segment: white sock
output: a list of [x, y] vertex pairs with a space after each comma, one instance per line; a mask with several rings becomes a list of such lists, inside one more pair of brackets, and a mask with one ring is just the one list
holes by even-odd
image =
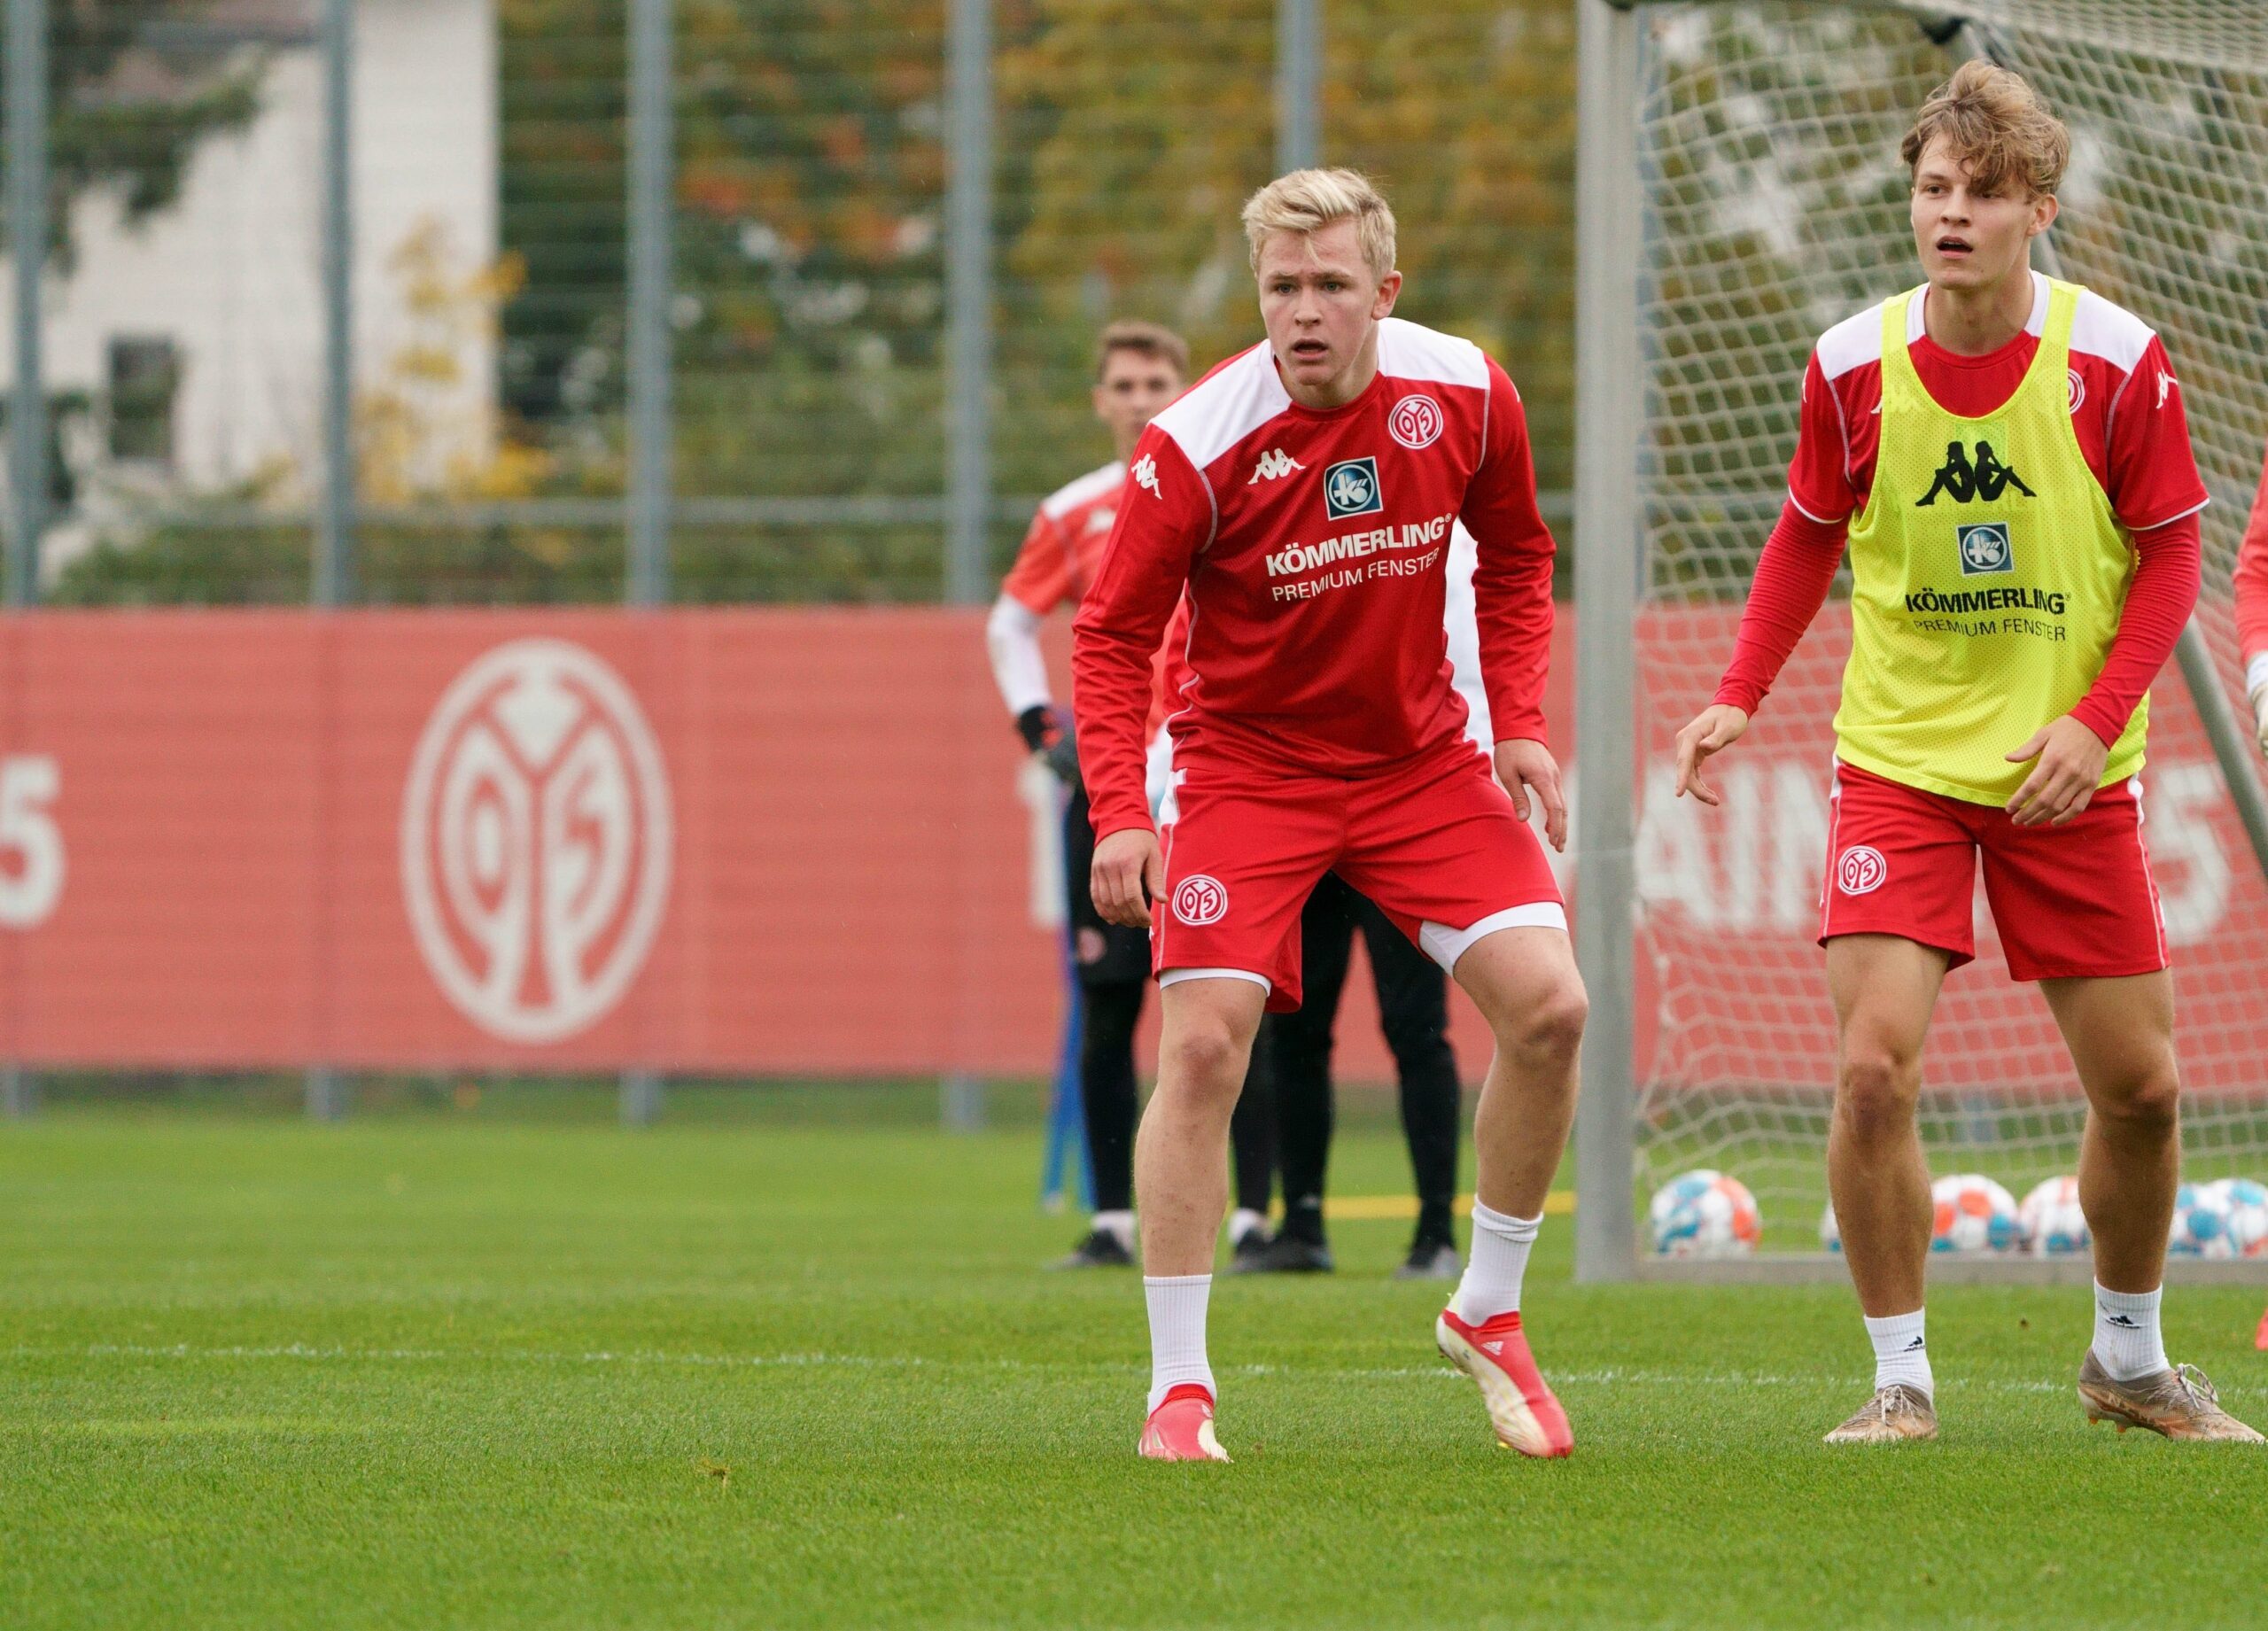
[[1876, 1355], [1876, 1389], [1903, 1383], [1933, 1398], [1933, 1375], [1925, 1343], [1925, 1309], [1917, 1309], [1908, 1314], [1863, 1320]]
[[1542, 1213], [1531, 1219], [1519, 1219], [1494, 1210], [1476, 1200], [1473, 1208], [1471, 1253], [1451, 1304], [1460, 1318], [1472, 1326], [1519, 1308], [1525, 1268], [1542, 1220]]
[[1144, 1283], [1153, 1347], [1153, 1379], [1146, 1409], [1153, 1411], [1174, 1386], [1198, 1382], [1218, 1399], [1207, 1355], [1206, 1326], [1211, 1274], [1172, 1277], [1145, 1277]]
[[1091, 1225], [1096, 1231], [1108, 1234], [1116, 1239], [1122, 1247], [1131, 1253], [1134, 1247], [1135, 1214], [1130, 1210], [1109, 1210], [1094, 1213]]
[[2092, 1352], [2113, 1379], [2128, 1382], [2171, 1368], [2162, 1339], [2159, 1313], [2163, 1286], [2141, 1294], [2111, 1291], [2097, 1282], [2094, 1286], [2096, 1309]]
[[1250, 1232], [1256, 1230], [1265, 1232], [1267, 1219], [1265, 1215], [1258, 1211], [1244, 1208], [1237, 1208], [1231, 1213], [1227, 1224], [1227, 1236], [1232, 1246], [1242, 1239]]

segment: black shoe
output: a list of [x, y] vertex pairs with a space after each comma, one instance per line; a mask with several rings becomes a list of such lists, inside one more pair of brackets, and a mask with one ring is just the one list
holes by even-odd
[[1312, 1273], [1333, 1271], [1335, 1265], [1328, 1246], [1281, 1233], [1247, 1258], [1242, 1252], [1231, 1262], [1231, 1273]]
[[1247, 1230], [1232, 1242], [1229, 1271], [1234, 1273], [1254, 1272], [1270, 1248], [1271, 1239], [1264, 1227], [1255, 1226]]
[[1058, 1270], [1132, 1267], [1135, 1261], [1133, 1255], [1115, 1234], [1107, 1230], [1097, 1229], [1091, 1231], [1072, 1253], [1050, 1263], [1049, 1268]]
[[1394, 1270], [1393, 1278], [1399, 1280], [1426, 1280], [1456, 1281], [1461, 1277], [1462, 1263], [1454, 1244], [1440, 1241], [1420, 1241], [1413, 1244], [1406, 1260]]

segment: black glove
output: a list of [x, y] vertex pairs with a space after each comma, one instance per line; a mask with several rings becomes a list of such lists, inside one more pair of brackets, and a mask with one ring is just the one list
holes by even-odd
[[1074, 731], [1069, 721], [1049, 704], [1036, 704], [1017, 716], [1016, 727], [1029, 750], [1042, 758], [1050, 771], [1068, 788], [1076, 789], [1079, 784], [1079, 771]]

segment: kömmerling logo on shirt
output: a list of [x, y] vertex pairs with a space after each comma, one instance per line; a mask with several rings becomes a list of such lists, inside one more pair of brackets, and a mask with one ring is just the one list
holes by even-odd
[[1375, 458], [1367, 457], [1335, 462], [1325, 469], [1324, 483], [1327, 518], [1333, 520], [1382, 511], [1383, 504]]
[[2014, 469], [2001, 462], [1988, 439], [1977, 439], [1974, 464], [1963, 445], [1957, 440], [1948, 443], [1946, 463], [1937, 470], [1932, 485], [1915, 507], [1933, 506], [1940, 493], [1949, 494], [1955, 501], [1967, 502], [1977, 498], [1997, 503], [2010, 486], [2027, 499], [2037, 496]]

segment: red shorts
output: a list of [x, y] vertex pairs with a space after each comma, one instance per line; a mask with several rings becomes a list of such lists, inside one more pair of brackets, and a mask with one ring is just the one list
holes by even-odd
[[1392, 773], [1359, 779], [1299, 773], [1201, 754], [1177, 755], [1163, 836], [1166, 897], [1153, 908], [1153, 964], [1161, 983], [1220, 974], [1266, 985], [1270, 1011], [1292, 1012], [1301, 999], [1301, 914], [1313, 886], [1329, 870], [1374, 901], [1411, 940], [1448, 970], [1473, 942], [1502, 927], [1566, 927], [1564, 908], [1541, 843], [1518, 815], [1483, 755], [1463, 739]]
[[2022, 982], [2077, 977], [2115, 977], [2158, 972], [2170, 965], [2162, 913], [2143, 839], [2140, 778], [2100, 788], [2085, 812], [2066, 826], [2017, 827], [2004, 810], [1909, 787], [1840, 762], [1836, 768], [1820, 940], [1863, 932], [1894, 935], [1947, 951], [1956, 968], [1974, 958], [1973, 908], [1977, 858], [1981, 853], [1985, 892], [2013, 978]]

